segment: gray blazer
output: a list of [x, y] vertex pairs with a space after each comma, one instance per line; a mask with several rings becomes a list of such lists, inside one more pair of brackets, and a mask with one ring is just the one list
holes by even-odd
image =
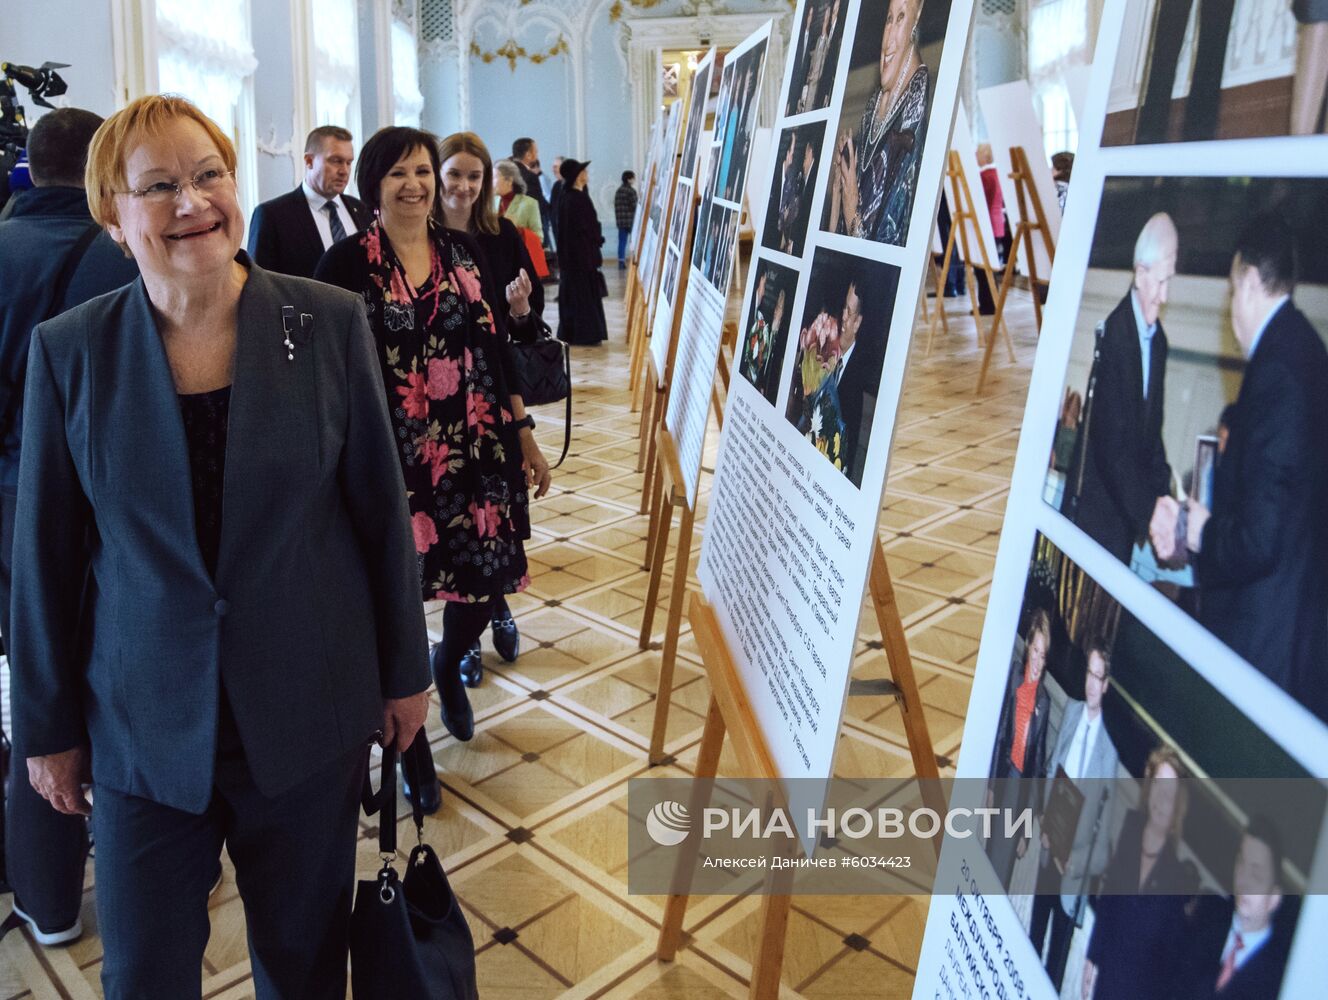
[[[250, 272], [240, 300], [225, 468], [222, 533], [215, 580], [208, 573], [196, 540], [189, 461], [177, 394], [142, 279], [36, 327], [30, 351], [13, 559], [13, 725], [17, 752], [26, 757], [60, 752], [91, 739], [94, 783], [201, 815], [212, 795], [221, 687], [224, 683], [252, 776], [263, 795], [279, 794], [370, 739], [381, 726], [382, 699], [416, 694], [429, 686], [427, 643], [413, 538], [380, 369], [360, 298], [324, 284], [265, 271], [239, 256]], [[282, 306], [294, 307], [293, 361], [284, 343]], [[301, 312], [313, 316], [306, 330], [298, 326]]]
[[[1118, 753], [1103, 722], [1094, 742], [1084, 773], [1088, 786], [1084, 788], [1085, 798], [1075, 833], [1067, 866], [1061, 880], [1061, 902], [1066, 914], [1078, 920], [1084, 897], [1090, 887], [1090, 880], [1104, 871], [1108, 860], [1111, 832], [1114, 828], [1112, 811], [1115, 804], [1114, 787], [1108, 780], [1116, 777], [1119, 766]], [[1047, 770], [1046, 797], [1048, 801], [1057, 768], [1067, 765], [1075, 730], [1086, 709], [1085, 702], [1071, 699], [1067, 702], [1053, 755]], [[1108, 794], [1107, 802], [1100, 802], [1104, 789]], [[1049, 855], [1043, 855], [1043, 863], [1051, 864]], [[1100, 806], [1101, 822], [1097, 822]]]

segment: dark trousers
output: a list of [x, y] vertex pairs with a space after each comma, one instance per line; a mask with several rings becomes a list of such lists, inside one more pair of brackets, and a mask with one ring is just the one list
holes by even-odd
[[[1053, 863], [1048, 860], [1046, 865], [1040, 869], [1038, 879], [1039, 894], [1035, 896], [1029, 933], [1034, 946], [1042, 957], [1044, 966], [1055, 990], [1060, 992], [1075, 922], [1064, 911], [1059, 890], [1059, 876]], [[1049, 921], [1051, 929], [1050, 938], [1045, 947], [1043, 943]]]
[[[27, 913], [42, 929], [53, 930], [67, 928], [76, 921], [81, 907], [85, 858], [88, 846], [87, 823], [82, 817], [60, 814], [30, 786], [25, 758], [11, 758], [4, 808], [2, 864], [0, 868]], [[13, 534], [16, 497], [0, 490], [0, 634], [9, 638]]]
[[[1188, 142], [1217, 138], [1221, 83], [1235, 0], [1197, 0], [1199, 6], [1197, 48], [1181, 137]], [[1195, 0], [1160, 0], [1157, 10], [1146, 86], [1140, 104], [1136, 126], [1136, 143], [1168, 142], [1168, 128], [1179, 57], [1191, 8]]]
[[234, 863], [237, 885], [244, 904], [256, 996], [262, 1000], [318, 998], [344, 1000], [359, 807], [367, 754], [360, 748], [273, 799], [259, 794], [242, 756], [218, 760], [212, 802], [200, 816], [104, 788], [96, 789], [92, 823], [95, 832], [98, 923], [104, 946], [102, 981], [107, 1000], [183, 1000], [201, 995], [201, 964], [209, 935], [208, 896], [223, 843]]
[[[443, 614], [443, 633], [441, 641], [431, 657], [435, 681], [440, 697], [445, 703], [452, 704], [469, 699], [459, 675], [461, 659], [489, 625], [496, 600], [506, 608], [506, 599], [499, 597], [493, 600], [471, 603], [452, 601], [446, 603]], [[412, 788], [417, 789], [435, 773], [431, 750], [425, 732], [423, 728], [402, 757], [402, 768]]]

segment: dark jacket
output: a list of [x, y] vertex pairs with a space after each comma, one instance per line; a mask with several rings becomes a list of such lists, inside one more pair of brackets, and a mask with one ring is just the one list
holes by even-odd
[[[212, 797], [222, 684], [256, 785], [265, 796], [276, 796], [362, 745], [382, 726], [382, 700], [417, 693], [428, 685], [427, 646], [413, 539], [378, 368], [361, 300], [340, 290], [251, 268], [241, 297], [225, 460], [224, 517], [215, 579], [207, 572], [195, 533], [190, 464], [175, 385], [142, 281], [91, 301], [39, 327], [32, 337], [14, 550], [11, 660], [16, 754], [26, 757], [61, 752], [91, 739], [94, 784], [201, 815]], [[310, 333], [294, 328], [292, 360], [284, 343], [282, 306], [312, 317]], [[91, 576], [84, 616], [79, 611], [90, 548]], [[89, 634], [79, 641], [80, 616]]]
[[603, 280], [597, 271], [602, 263], [601, 246], [604, 239], [593, 203], [587, 191], [565, 187], [559, 201], [558, 241], [559, 245], [559, 338], [574, 345], [599, 343], [608, 337], [599, 284]]
[[614, 203], [616, 227], [621, 230], [631, 230], [635, 220], [635, 215], [638, 199], [638, 193], [630, 184], [622, 183], [616, 191]]
[[1328, 527], [1328, 350], [1305, 316], [1289, 301], [1270, 320], [1248, 365], [1230, 418], [1228, 442], [1215, 475], [1212, 516], [1205, 526], [1196, 565], [1201, 621], [1218, 637], [1318, 715], [1328, 721]]
[[88, 246], [71, 276], [61, 302], [53, 302], [56, 286], [79, 239], [94, 226], [83, 189], [68, 187], [41, 187], [28, 190], [15, 198], [11, 216], [0, 224], [0, 360], [0, 490], [14, 494], [18, 482], [23, 386], [32, 331], [38, 323], [82, 302], [132, 281], [139, 273], [136, 265], [105, 232], [101, 232]]
[[1128, 565], [1135, 540], [1146, 538], [1156, 499], [1169, 493], [1171, 474], [1162, 439], [1167, 341], [1160, 321], [1152, 338], [1147, 400], [1143, 391], [1141, 350], [1130, 292], [1102, 324], [1097, 360], [1090, 378], [1094, 386], [1091, 400], [1086, 403], [1086, 425], [1080, 436], [1082, 454], [1072, 469], [1066, 490], [1067, 507], [1075, 493], [1082, 461], [1082, 481], [1074, 522], [1118, 559]]
[[1267, 1000], [1278, 996], [1287, 961], [1298, 910], [1294, 898], [1284, 895], [1280, 906], [1273, 916], [1272, 932], [1264, 944], [1239, 967], [1220, 993], [1216, 987], [1226, 941], [1232, 925], [1234, 902], [1230, 897], [1206, 896], [1198, 899], [1194, 914], [1181, 938], [1175, 985], [1171, 995], [1180, 1000]]
[[[267, 270], [310, 279], [325, 250], [303, 188], [299, 186], [292, 191], [256, 206], [251, 220], [248, 251], [255, 263]], [[372, 220], [372, 212], [359, 199], [343, 194], [342, 198], [358, 230], [366, 228]]]
[[[536, 273], [523, 239], [514, 224], [505, 218], [500, 218], [498, 234], [479, 232], [471, 234], [480, 251], [483, 259], [479, 262], [482, 275], [493, 284], [496, 299], [490, 306], [505, 318], [507, 314], [505, 290], [508, 283], [516, 279], [520, 270], [524, 268], [533, 287], [529, 299], [532, 312], [542, 316], [545, 302], [543, 286]], [[520, 333], [509, 325], [509, 332], [516, 336]]]
[[864, 470], [872, 423], [875, 413], [883, 360], [874, 342], [880, 335], [873, 331], [863, 329], [836, 384], [844, 429], [844, 437], [840, 452], [845, 473], [855, 486], [860, 486]]

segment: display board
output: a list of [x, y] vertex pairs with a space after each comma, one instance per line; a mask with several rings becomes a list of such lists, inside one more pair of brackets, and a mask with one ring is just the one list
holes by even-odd
[[[1061, 218], [1055, 185], [1044, 147], [1042, 130], [1033, 105], [1032, 94], [1027, 81], [1018, 80], [979, 91], [978, 96], [1000, 180], [1007, 216], [1012, 227], [1020, 222], [1020, 204], [1013, 179], [1010, 149], [1015, 146], [1023, 146], [1054, 246], [1059, 246]], [[1038, 275], [1044, 280], [1051, 274], [1051, 262], [1041, 239], [1033, 239], [1033, 251]], [[1020, 257], [1016, 264], [1020, 273], [1029, 274], [1029, 262]], [[1030, 225], [1037, 222], [1037, 218], [1028, 218]]]
[[704, 440], [721, 341], [727, 294], [737, 253], [737, 239], [743, 196], [746, 187], [772, 22], [768, 22], [728, 53], [722, 68], [713, 139], [709, 147], [700, 149], [699, 156], [709, 162], [693, 238], [691, 264], [665, 424], [676, 443], [689, 505], [695, 506]]
[[691, 87], [682, 129], [682, 145], [675, 189], [666, 230], [667, 244], [659, 293], [656, 302], [649, 346], [659, 384], [663, 386], [672, 331], [680, 264], [683, 248], [692, 237], [694, 193], [696, 189], [701, 136], [705, 129], [705, 111], [715, 59], [713, 47], [699, 63], [692, 76]]
[[704, 595], [713, 608], [780, 779], [825, 778], [831, 774], [883, 490], [899, 394], [926, 262], [972, 9], [970, 0], [905, 4], [803, 2], [795, 23], [806, 26], [786, 67], [769, 171], [751, 197], [768, 199], [746, 286], [736, 362], [721, 435], [699, 569]]
[[[1039, 347], [1034, 366], [957, 770], [969, 802], [1032, 808], [1035, 826], [1021, 846], [1002, 840], [946, 842], [919, 963], [914, 997], [1311, 997], [1323, 995], [1328, 912], [1322, 893], [1327, 866], [1323, 781], [1328, 768], [1328, 348], [1328, 137], [1288, 135], [1303, 80], [1295, 75], [1253, 123], [1242, 114], [1250, 92], [1197, 74], [1188, 94], [1171, 92], [1188, 11], [1131, 0], [1105, 6]], [[1295, 36], [1291, 9], [1277, 0], [1235, 5], [1271, 39]], [[1109, 95], [1134, 89], [1138, 105], [1107, 115]], [[1061, 809], [1089, 784], [1091, 809]], [[1140, 89], [1138, 66], [1161, 76]]]
[[[656, 120], [652, 128], [645, 169], [643, 173], [641, 191], [648, 192], [652, 190], [652, 184], [657, 165], [658, 152], [662, 141], [662, 133], [664, 122], [662, 117]], [[646, 198], [639, 198], [634, 215], [633, 227], [630, 237], [630, 245], [635, 248], [640, 245], [642, 235], [642, 227], [645, 223], [649, 206]], [[637, 260], [638, 271], [642, 261]]]
[[639, 268], [643, 289], [647, 294], [646, 302], [654, 302], [653, 294], [658, 273], [661, 245], [665, 229], [665, 216], [676, 170], [676, 153], [682, 110], [676, 102], [664, 110], [661, 120], [661, 137], [653, 163], [654, 183], [645, 223], [646, 229]]

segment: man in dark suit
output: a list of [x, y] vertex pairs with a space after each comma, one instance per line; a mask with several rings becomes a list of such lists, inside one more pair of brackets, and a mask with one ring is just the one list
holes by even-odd
[[1175, 268], [1178, 244], [1177, 230], [1168, 214], [1158, 213], [1148, 220], [1135, 243], [1133, 287], [1098, 329], [1078, 453], [1071, 469], [1062, 511], [1120, 561], [1130, 564], [1132, 546], [1155, 526], [1160, 534], [1175, 530], [1175, 507], [1161, 502], [1169, 493], [1171, 474], [1161, 436], [1167, 340], [1159, 318]]
[[1284, 906], [1281, 883], [1282, 857], [1277, 831], [1265, 818], [1254, 816], [1242, 835], [1234, 866], [1232, 898], [1211, 896], [1201, 898], [1190, 923], [1181, 954], [1175, 993], [1178, 1000], [1264, 1000], [1278, 995], [1286, 964], [1294, 921], [1294, 906]]
[[[134, 280], [139, 269], [92, 220], [83, 186], [88, 146], [102, 118], [82, 109], [67, 108], [48, 112], [32, 127], [27, 148], [34, 187], [14, 200], [12, 215], [0, 225], [0, 348], [0, 631], [7, 645], [11, 642], [9, 614], [25, 376], [33, 327], [67, 309]], [[85, 852], [87, 846], [86, 823], [79, 817], [61, 816], [27, 782], [25, 761], [17, 758], [10, 764], [11, 780], [5, 802], [4, 844], [0, 848], [0, 868], [15, 891], [15, 908], [43, 945], [64, 943], [79, 938]]]
[[[534, 138], [522, 137], [513, 142], [511, 159], [517, 166], [526, 185], [526, 193], [539, 203], [544, 232], [548, 234], [554, 226], [550, 204], [543, 191], [540, 181], [541, 170], [538, 157], [538, 148]], [[547, 234], [544, 242], [549, 245]]]
[[[1083, 910], [1093, 879], [1105, 871], [1109, 855], [1112, 799], [1110, 792], [1119, 767], [1119, 756], [1105, 724], [1101, 706], [1109, 684], [1110, 658], [1107, 641], [1099, 637], [1087, 643], [1083, 701], [1069, 699], [1046, 774], [1044, 809], [1051, 801], [1057, 775], [1061, 770], [1084, 796], [1065, 863], [1053, 857], [1050, 838], [1044, 828], [1041, 837], [1042, 850], [1035, 898], [1030, 923], [1030, 936], [1035, 948], [1042, 954], [1048, 974], [1058, 993], [1062, 983], [1074, 927], [1082, 922]], [[1043, 941], [1049, 922], [1051, 930], [1046, 946]]]
[[1200, 619], [1215, 635], [1323, 719], [1328, 720], [1328, 527], [1328, 354], [1321, 337], [1292, 300], [1296, 278], [1295, 233], [1284, 219], [1264, 216], [1250, 223], [1238, 239], [1230, 276], [1232, 327], [1249, 361], [1230, 418], [1227, 444], [1216, 472], [1211, 513], [1193, 498], [1188, 505], [1187, 543], [1193, 552], [1200, 595]]
[[1141, 97], [1136, 123], [1136, 143], [1169, 142], [1169, 123], [1180, 55], [1193, 6], [1198, 6], [1194, 64], [1190, 78], [1180, 139], [1193, 141], [1218, 138], [1221, 86], [1227, 47], [1236, 0], [1166, 0], [1157, 4], [1147, 77]]
[[360, 200], [344, 193], [350, 178], [354, 152], [351, 132], [337, 126], [321, 126], [310, 133], [306, 141], [304, 159], [306, 170], [304, 180], [294, 191], [256, 206], [250, 224], [248, 251], [255, 262], [266, 269], [307, 278], [311, 277], [324, 251], [334, 243], [368, 226], [373, 216]]
[[837, 391], [844, 436], [840, 451], [843, 470], [856, 487], [861, 484], [881, 373], [879, 334], [873, 333], [860, 343], [859, 333], [863, 324], [862, 302], [858, 288], [858, 280], [854, 279], [848, 286], [840, 319], [840, 360], [832, 377], [836, 379]]

